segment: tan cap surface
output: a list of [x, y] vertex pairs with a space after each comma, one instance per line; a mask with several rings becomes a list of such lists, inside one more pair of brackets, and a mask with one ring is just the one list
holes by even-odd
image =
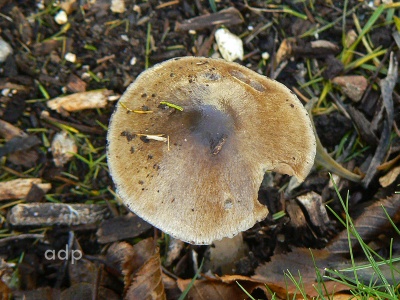
[[[282, 84], [254, 72], [238, 64], [219, 60], [195, 57], [185, 57], [168, 60], [142, 73], [128, 88], [121, 98], [112, 117], [108, 133], [108, 164], [119, 195], [127, 206], [140, 217], [174, 237], [196, 244], [209, 244], [224, 237], [230, 237], [249, 228], [267, 216], [269, 210], [258, 202], [258, 191], [265, 171], [274, 171], [296, 176], [301, 182], [307, 176], [313, 164], [316, 149], [314, 133], [306, 111], [295, 95]], [[166, 142], [145, 138], [142, 134], [169, 137], [169, 148]], [[160, 104], [163, 100], [182, 107], [183, 111]], [[143, 114], [129, 112], [125, 107], [131, 110], [150, 109], [153, 113]]]

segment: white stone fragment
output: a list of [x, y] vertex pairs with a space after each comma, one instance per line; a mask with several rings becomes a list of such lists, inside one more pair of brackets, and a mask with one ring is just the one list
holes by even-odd
[[114, 13], [124, 13], [126, 10], [125, 4], [124, 0], [112, 0], [110, 10]]
[[243, 60], [243, 43], [241, 39], [237, 36], [233, 34], [228, 30], [223, 28], [217, 30], [215, 34], [215, 38], [221, 54], [224, 59], [228, 61], [233, 61], [237, 59]]
[[68, 62], [75, 63], [76, 61], [76, 55], [73, 53], [69, 52], [65, 54], [65, 60], [70, 61]]
[[65, 11], [64, 10], [60, 10], [55, 16], [54, 18], [56, 23], [60, 25], [66, 24], [68, 21], [68, 17]]
[[13, 53], [12, 47], [5, 41], [4, 40], [0, 38], [0, 63], [3, 63], [9, 55]]
[[129, 42], [129, 37], [126, 35], [124, 34], [120, 36], [122, 40], [127, 41], [125, 42]]
[[132, 65], [132, 66], [136, 64], [137, 60], [138, 59], [134, 56], [133, 56], [130, 61], [130, 65]]
[[10, 92], [10, 89], [6, 88], [2, 90], [1, 94], [4, 96], [8, 96]]
[[262, 59], [264, 60], [268, 60], [270, 58], [270, 54], [267, 52], [263, 52], [262, 55]]
[[72, 158], [74, 153], [77, 153], [77, 146], [74, 140], [69, 136], [67, 132], [62, 132], [56, 134], [52, 142], [51, 147], [54, 162], [57, 167], [61, 167], [66, 163]]

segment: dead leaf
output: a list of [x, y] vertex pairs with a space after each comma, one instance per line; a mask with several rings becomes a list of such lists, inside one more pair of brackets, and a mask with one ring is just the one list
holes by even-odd
[[149, 299], [166, 299], [162, 277], [161, 263], [159, 254], [158, 249], [155, 254], [149, 258], [135, 275], [133, 279], [132, 284], [129, 286], [124, 299], [130, 300], [137, 299], [144, 300]]
[[400, 166], [397, 166], [389, 171], [387, 174], [379, 178], [379, 181], [382, 187], [386, 187], [392, 184], [397, 178], [400, 174]]
[[[218, 299], [241, 300], [248, 298], [244, 291], [239, 287], [238, 282], [250, 295], [254, 290], [258, 289], [262, 290], [268, 299], [271, 299], [271, 295], [265, 287], [263, 282], [258, 281], [248, 277], [235, 275], [232, 276], [228, 275], [217, 278], [208, 278], [200, 280], [196, 280], [194, 284], [189, 291], [187, 297], [189, 299]], [[187, 288], [191, 281], [191, 279], [181, 280], [183, 279], [178, 279], [178, 286], [182, 292]]]
[[124, 274], [125, 294], [124, 299], [130, 300], [137, 299], [143, 300], [148, 299], [166, 299], [166, 296], [162, 279], [162, 272], [159, 251], [152, 237], [147, 239], [143, 240], [133, 246], [131, 253], [126, 253], [123, 255], [131, 256], [122, 266], [122, 273]]
[[[260, 282], [264, 282], [267, 286], [281, 298], [287, 298], [287, 295], [299, 295], [299, 291], [295, 285], [284, 275], [289, 272], [299, 281], [299, 274], [301, 274], [301, 280], [304, 291], [309, 297], [316, 297], [318, 294], [315, 287], [318, 284], [315, 265], [321, 274], [325, 274], [323, 269], [342, 260], [340, 256], [331, 254], [328, 250], [312, 250], [312, 257], [309, 249], [301, 248], [297, 248], [287, 254], [279, 254], [272, 257], [271, 262], [262, 265], [256, 269], [255, 274], [252, 278]], [[349, 289], [346, 285], [332, 281], [323, 282], [326, 289], [322, 289], [330, 295], [336, 292]]]
[[[355, 229], [363, 240], [364, 242], [368, 243], [369, 241], [374, 239], [390, 225], [389, 221], [382, 207], [383, 206], [395, 223], [400, 217], [400, 194], [396, 194], [391, 197], [377, 201], [365, 209], [365, 210], [354, 222]], [[327, 249], [333, 253], [348, 253], [349, 249], [349, 244], [347, 230], [345, 230], [340, 233], [328, 244]], [[358, 244], [357, 239], [353, 236], [351, 236], [351, 243], [353, 248], [357, 248]]]

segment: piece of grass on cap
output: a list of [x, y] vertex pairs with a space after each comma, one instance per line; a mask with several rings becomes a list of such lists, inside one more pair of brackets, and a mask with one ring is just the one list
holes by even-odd
[[286, 87], [280, 83], [258, 74], [238, 64], [214, 59], [195, 57], [181, 57], [160, 63], [142, 73], [128, 88], [119, 101], [111, 120], [108, 132], [108, 163], [118, 194], [128, 208], [142, 218], [170, 235], [190, 243], [199, 244], [209, 244], [225, 237], [231, 237], [249, 228], [267, 216], [269, 210], [258, 201], [258, 191], [266, 171], [273, 171], [296, 176], [299, 181], [303, 181], [313, 165], [316, 149], [314, 133], [307, 112], [294, 94]]

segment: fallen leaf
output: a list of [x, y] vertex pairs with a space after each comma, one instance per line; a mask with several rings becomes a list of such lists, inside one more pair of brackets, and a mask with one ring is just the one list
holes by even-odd
[[[400, 204], [400, 194], [396, 194], [392, 196], [375, 202], [364, 210], [364, 211], [354, 222], [355, 229], [363, 240], [363, 241], [367, 243], [371, 240], [375, 239], [380, 233], [384, 232], [386, 227], [391, 226], [382, 207], [384, 207], [389, 216], [395, 221], [400, 218], [399, 212]], [[336, 236], [326, 247], [331, 253], [348, 253], [349, 249], [349, 243], [347, 230], [344, 230]], [[351, 242], [353, 248], [357, 248], [358, 244], [357, 240], [354, 236], [350, 236]]]
[[[318, 283], [317, 270], [324, 275], [324, 269], [344, 259], [338, 255], [332, 254], [328, 251], [324, 249], [320, 250], [312, 250], [312, 256], [309, 249], [301, 248], [296, 248], [288, 254], [279, 254], [272, 257], [271, 261], [260, 266], [255, 271], [255, 275], [251, 278], [263, 282], [278, 296], [286, 299], [288, 295], [299, 295], [299, 289], [284, 275], [290, 273], [299, 283], [301, 275], [301, 284], [307, 296], [312, 297], [319, 296], [315, 286], [320, 284], [321, 288], [328, 295], [343, 290], [349, 290], [349, 286], [333, 281], [327, 281], [322, 283]], [[325, 289], [322, 288], [323, 283]]]
[[[217, 278], [209, 278], [198, 280], [197, 279], [187, 294], [187, 299], [218, 299], [241, 300], [248, 298], [245, 292], [241, 288], [238, 283], [242, 286], [244, 290], [251, 294], [254, 290], [259, 289], [263, 291], [267, 299], [271, 299], [271, 295], [265, 287], [264, 283], [248, 277], [235, 275], [232, 276], [229, 275]], [[178, 286], [182, 292], [187, 288], [191, 281], [191, 279], [178, 279]]]
[[379, 178], [379, 181], [382, 187], [386, 187], [392, 184], [397, 178], [400, 174], [400, 166], [397, 166], [389, 171], [387, 174]]
[[124, 275], [125, 295], [124, 299], [130, 300], [137, 299], [166, 299], [166, 296], [162, 279], [162, 272], [159, 251], [152, 237], [147, 239], [143, 240], [133, 246], [131, 253], [124, 251], [127, 256], [131, 255], [131, 257], [125, 261], [122, 266], [122, 272]]

